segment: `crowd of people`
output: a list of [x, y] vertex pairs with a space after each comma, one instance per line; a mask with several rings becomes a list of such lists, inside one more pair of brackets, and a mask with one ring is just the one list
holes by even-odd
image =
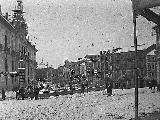
[[[50, 86], [44, 87], [46, 86], [42, 86], [44, 85], [43, 84], [37, 85], [36, 86], [30, 85], [26, 87], [20, 87], [19, 89], [15, 90], [16, 94], [16, 98], [17, 100], [21, 99], [24, 100], [26, 98], [30, 98], [31, 100], [36, 99], [34, 100], [38, 100], [39, 96], [39, 94], [40, 90], [48, 88]], [[81, 83], [80, 86], [80, 90], [81, 94], [83, 94], [84, 95], [86, 91], [88, 94], [89, 90], [89, 83], [86, 79], [86, 81]], [[105, 83], [105, 88], [107, 91], [107, 95], [110, 96], [112, 95], [113, 83], [109, 80], [108, 79]], [[148, 84], [149, 89], [154, 90], [156, 89], [156, 81], [150, 81]], [[74, 88], [72, 83], [69, 83], [70, 92], [68, 93], [72, 95], [74, 92], [75, 88]], [[6, 97], [5, 92], [5, 91], [2, 87], [2, 100], [5, 100]], [[121, 87], [119, 87], [123, 90], [125, 88]], [[56, 94], [59, 95], [59, 94], [60, 93]]]
[[38, 95], [40, 90], [43, 89], [43, 86], [40, 87], [36, 86], [28, 86], [26, 87], [22, 87], [16, 91], [16, 99], [20, 100], [19, 99], [25, 100], [23, 99], [28, 98], [30, 98], [32, 100], [34, 97], [36, 101], [38, 99]]

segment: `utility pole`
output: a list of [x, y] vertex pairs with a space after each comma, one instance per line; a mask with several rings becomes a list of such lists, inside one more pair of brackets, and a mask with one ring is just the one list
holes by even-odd
[[100, 73], [101, 77], [102, 82], [103, 80], [103, 71], [102, 67], [103, 55], [102, 51], [100, 51], [100, 71], [101, 75]]
[[48, 61], [46, 65], [47, 67], [47, 82], [49, 78], [49, 72], [48, 63]]
[[104, 68], [103, 66], [104, 71], [103, 78], [105, 82], [106, 72], [106, 51], [103, 51], [103, 55], [104, 61], [103, 59], [104, 63]]
[[136, 12], [137, 11], [133, 10], [133, 17], [134, 31], [134, 40], [135, 54], [135, 120], [138, 120], [138, 83], [137, 68], [137, 42], [136, 27]]
[[7, 39], [7, 35], [5, 35], [5, 46], [4, 50], [5, 56], [5, 75], [6, 87], [7, 89], [8, 79], [8, 73], [7, 75], [8, 70], [8, 66], [7, 53], [7, 46], [8, 48], [7, 41], [8, 43]]

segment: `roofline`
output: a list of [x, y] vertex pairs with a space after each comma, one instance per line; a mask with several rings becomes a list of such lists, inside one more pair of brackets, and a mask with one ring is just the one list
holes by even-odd
[[14, 32], [15, 32], [15, 29], [11, 23], [2, 16], [2, 14], [0, 14], [0, 22], [4, 23], [6, 26], [7, 28], [8, 26], [8, 30], [9, 29]]
[[31, 44], [32, 43], [27, 40], [27, 42], [34, 50], [35, 48], [36, 53], [38, 51], [35, 46]]
[[98, 55], [92, 54], [88, 54], [83, 58], [95, 57], [99, 56]]

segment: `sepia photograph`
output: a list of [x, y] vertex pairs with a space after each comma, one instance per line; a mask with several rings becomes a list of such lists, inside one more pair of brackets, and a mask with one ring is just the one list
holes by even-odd
[[0, 0], [0, 120], [160, 120], [160, 0]]

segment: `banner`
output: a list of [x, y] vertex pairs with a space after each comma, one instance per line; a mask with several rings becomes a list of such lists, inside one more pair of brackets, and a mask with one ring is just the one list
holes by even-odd
[[133, 5], [133, 9], [136, 10], [141, 10], [146, 8], [150, 8], [158, 6], [160, 6], [160, 0], [132, 0]]

